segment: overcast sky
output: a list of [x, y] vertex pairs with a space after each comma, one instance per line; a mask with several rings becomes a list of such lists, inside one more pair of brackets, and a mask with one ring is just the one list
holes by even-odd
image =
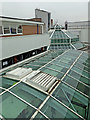
[[3, 2], [1, 5], [1, 9], [2, 9], [1, 15], [14, 17], [25, 18], [31, 18], [35, 17], [35, 8], [38, 8], [49, 11], [50, 13], [51, 11], [51, 15], [54, 20], [55, 21], [53, 22], [58, 21], [59, 24], [65, 24], [63, 23], [67, 20], [68, 21], [73, 21], [88, 20], [88, 4], [87, 0], [83, 2], [54, 2], [56, 1], [52, 2], [25, 2], [26, 1], [24, 0], [24, 2]]

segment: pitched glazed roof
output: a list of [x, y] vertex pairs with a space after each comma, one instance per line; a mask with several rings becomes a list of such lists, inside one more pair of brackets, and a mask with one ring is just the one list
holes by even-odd
[[[39, 66], [39, 68], [40, 69], [36, 68], [32, 70], [41, 70], [39, 71], [48, 75], [53, 76], [57, 78], [49, 90], [45, 92], [43, 91], [38, 90], [38, 89], [31, 86], [25, 82], [21, 80], [21, 81], [11, 79], [0, 76], [0, 82], [2, 82], [1, 86], [0, 87], [0, 101], [2, 98], [2, 103], [1, 101], [0, 105], [2, 105], [2, 112], [0, 112], [1, 116], [7, 119], [8, 118], [15, 118], [13, 119], [20, 118], [42, 118], [46, 119], [57, 118], [69, 118], [85, 119], [89, 119], [90, 117], [89, 111], [90, 92], [89, 94], [90, 84], [89, 82], [90, 78], [90, 55], [84, 52], [77, 50], [69, 50], [63, 51], [57, 50], [59, 51], [54, 51], [50, 52], [43, 56], [37, 59], [35, 59], [31, 61], [27, 61], [27, 63], [21, 64], [20, 67], [26, 67], [31, 68], [32, 64], [34, 67], [35, 65]], [[12, 71], [9, 69], [6, 70], [4, 74], [8, 72], [6, 71]], [[46, 63], [47, 64], [43, 64], [45, 66], [42, 66], [42, 63]], [[19, 66], [11, 68], [14, 69]], [[39, 64], [38, 63], [40, 63], [40, 67]]]

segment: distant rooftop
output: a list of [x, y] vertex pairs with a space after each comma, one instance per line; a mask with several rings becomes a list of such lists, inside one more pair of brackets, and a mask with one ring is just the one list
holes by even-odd
[[41, 19], [39, 18], [20, 18], [14, 17], [4, 16], [0, 16], [0, 18], [9, 19], [13, 20], [17, 20], [28, 21], [41, 22], [40, 20], [38, 21], [34, 20], [37, 19]]
[[90, 22], [90, 21], [86, 20], [88, 21], [84, 20], [86, 21], [82, 20], [84, 21], [71, 21], [67, 23], [83, 23], [88, 22], [86, 23]]
[[43, 22], [36, 20], [38, 21], [36, 21], [32, 19], [32, 22], [29, 18], [27, 19], [18, 18], [5, 16], [0, 16], [0, 21], [11, 22], [16, 22], [29, 24], [44, 24]]
[[26, 22], [27, 19], [20, 18], [7, 16], [0, 16], [0, 18], [12, 19], [17, 20], [25, 20]]

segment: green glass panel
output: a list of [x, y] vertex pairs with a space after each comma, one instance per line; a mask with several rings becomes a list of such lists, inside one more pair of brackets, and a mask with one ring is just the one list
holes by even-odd
[[81, 56], [79, 60], [83, 62], [83, 63], [88, 65], [90, 68], [90, 60], [86, 60], [89, 59]]
[[61, 62], [60, 60], [60, 62], [56, 60], [57, 61], [53, 61], [54, 64], [55, 62], [55, 64], [63, 66], [69, 68], [70, 66], [71, 65], [64, 63], [66, 62]]
[[40, 69], [40, 71], [44, 72], [44, 70], [48, 69], [44, 67]]
[[46, 103], [41, 110], [42, 112], [50, 118], [53, 119], [51, 118], [56, 118], [54, 119], [59, 118], [78, 118], [78, 116], [77, 116], [66, 108], [62, 105], [56, 101], [52, 98], [50, 98]]
[[60, 67], [59, 67], [55, 65], [50, 65], [49, 67], [56, 70], [60, 71], [64, 68]]
[[44, 120], [49, 120], [43, 116], [43, 115], [39, 113], [35, 116], [35, 120], [41, 120], [39, 119]]
[[1, 93], [5, 90], [2, 89], [0, 89], [0, 93]]
[[84, 71], [85, 69], [88, 73], [89, 72], [90, 75], [90, 68], [86, 67], [84, 67]]
[[74, 66], [80, 69], [84, 70], [88, 72], [90, 72], [90, 71], [89, 67], [84, 66], [83, 64], [78, 63], [77, 62]]
[[2, 111], [1, 115], [5, 117], [4, 118], [8, 119], [6, 118], [12, 118], [13, 120], [17, 118], [17, 119], [20, 118], [29, 118], [30, 119], [33, 114], [35, 111], [35, 110], [20, 100], [11, 94], [7, 92], [1, 96], [0, 97], [0, 105], [2, 105]]
[[39, 107], [42, 102], [43, 102], [46, 97], [46, 95], [31, 87], [25, 84], [21, 83], [19, 84], [10, 90], [13, 92], [17, 95], [19, 96], [28, 102], [36, 107]]
[[74, 55], [74, 57], [72, 53], [68, 53], [64, 55], [66, 58], [66, 59], [70, 59], [75, 60], [78, 56], [79, 55]]
[[1, 77], [0, 80], [0, 87], [7, 88], [8, 88], [17, 83], [17, 81], [16, 80], [12, 80], [7, 78]]
[[[48, 74], [55, 76], [58, 74], [58, 72], [52, 70], [47, 69], [43, 70], [43, 72], [47, 73]], [[42, 71], [42, 70], [41, 71]]]
[[88, 105], [89, 107], [87, 113], [88, 111], [87, 116], [87, 120], [90, 120], [90, 98], [89, 101]]
[[[76, 46], [74, 47], [77, 49], [83, 48], [83, 44], [81, 43], [76, 43], [72, 45]], [[75, 41], [75, 40], [74, 39], [74, 41]]]
[[88, 98], [87, 98], [78, 92], [66, 85], [62, 83], [58, 86], [58, 87], [53, 94], [53, 96], [62, 102], [74, 111], [76, 112], [83, 117], [86, 118], [87, 111], [86, 113], [87, 110], [88, 112], [88, 106], [89, 108], [88, 103]]
[[39, 66], [35, 66], [31, 65], [32, 66], [22, 66], [25, 68], [32, 68], [32, 70], [36, 70], [40, 68]]
[[46, 63], [50, 61], [51, 60], [43, 59], [42, 60], [40, 59], [36, 62], [39, 62], [43, 63], [41, 62]]
[[[64, 79], [65, 82], [77, 89], [87, 95], [90, 96], [90, 91], [89, 93], [90, 89], [89, 86], [83, 84], [79, 82], [74, 78], [69, 77], [71, 76], [66, 76]], [[83, 89], [82, 90], [82, 88], [83, 88]]]
[[53, 43], [53, 40], [51, 40], [51, 43]]
[[83, 65], [85, 67], [89, 68], [90, 70], [90, 67], [89, 66], [84, 64], [84, 62], [80, 60], [78, 60], [77, 63]]
[[62, 59], [61, 58], [59, 62], [63, 62], [67, 64], [71, 64], [70, 65], [74, 62], [67, 59], [63, 58]]
[[82, 75], [88, 78], [89, 78], [89, 73], [86, 72], [76, 67], [74, 67], [70, 70], [75, 70], [73, 71], [77, 72]]
[[79, 59], [78, 62], [81, 63], [86, 66], [90, 68], [90, 64], [86, 62], [83, 61], [83, 59]]
[[77, 79], [83, 82], [88, 85], [90, 85], [89, 80], [89, 79], [75, 72], [71, 70], [68, 74]]
[[44, 65], [46, 63], [40, 62], [34, 62], [29, 64], [33, 65]]
[[42, 57], [44, 58], [40, 58], [39, 61], [44, 61], [42, 60], [46, 61], [50, 61], [52, 59], [49, 57]]
[[[60, 70], [59, 71], [64, 73], [69, 69], [65, 68], [65, 65], [60, 64], [62, 63], [58, 64], [56, 63], [51, 66], [48, 67], [52, 68], [56, 70]], [[52, 63], [53, 63], [53, 62], [52, 61]]]
[[59, 79], [61, 79], [62, 78], [64, 74], [60, 73], [59, 73], [55, 76]]

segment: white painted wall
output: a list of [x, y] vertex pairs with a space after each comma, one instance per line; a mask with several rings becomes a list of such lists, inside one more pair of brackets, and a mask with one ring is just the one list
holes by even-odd
[[47, 34], [44, 34], [40, 35], [29, 35], [23, 36], [9, 37], [4, 37], [0, 38], [0, 51], [1, 49], [0, 54], [0, 60], [10, 57], [16, 55], [26, 52], [36, 49], [37, 49], [44, 46], [48, 46], [49, 44], [49, 35]]
[[[35, 9], [35, 17], [37, 18], [41, 18], [43, 20], [41, 21], [45, 23], [45, 28], [46, 26], [45, 31], [46, 33], [48, 30], [48, 12], [43, 12], [39, 10]], [[51, 16], [50, 15], [50, 17], [51, 17]], [[51, 24], [51, 21], [50, 22]]]
[[88, 41], [90, 44], [90, 27], [88, 30]]
[[89, 34], [88, 33], [90, 30], [90, 29], [81, 29], [80, 36], [80, 41], [83, 42], [89, 42], [89, 39], [90, 37], [88, 37]]

